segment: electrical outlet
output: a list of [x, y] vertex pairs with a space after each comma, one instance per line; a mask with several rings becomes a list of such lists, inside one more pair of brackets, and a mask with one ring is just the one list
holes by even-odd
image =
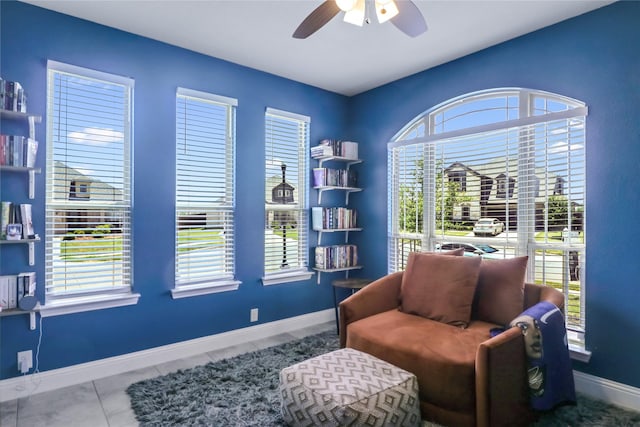
[[18, 352], [17, 354], [18, 370], [24, 374], [28, 372], [32, 367], [33, 365], [32, 351], [30, 349], [26, 351]]
[[253, 322], [257, 322], [258, 320], [258, 308], [252, 308], [250, 312], [250, 321]]

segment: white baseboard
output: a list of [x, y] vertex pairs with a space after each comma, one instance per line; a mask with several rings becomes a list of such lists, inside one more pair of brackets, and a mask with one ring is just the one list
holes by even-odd
[[[333, 308], [317, 312], [222, 333], [109, 358], [0, 381], [0, 402], [12, 400], [30, 395], [37, 384], [37, 393], [49, 391], [163, 363], [235, 345], [332, 321], [335, 319]], [[574, 370], [574, 380], [577, 391], [595, 399], [601, 400], [618, 406], [635, 410], [640, 407], [640, 389], [603, 378], [580, 372]]]
[[574, 379], [576, 390], [577, 391], [595, 399], [601, 400], [611, 404], [636, 411], [640, 408], [640, 389], [627, 385], [585, 373], [574, 371]]
[[49, 391], [94, 380], [183, 358], [292, 331], [336, 320], [333, 308], [321, 311], [204, 337], [99, 360], [0, 381], [0, 402], [8, 401], [27, 396], [33, 393], [35, 388], [37, 393]]

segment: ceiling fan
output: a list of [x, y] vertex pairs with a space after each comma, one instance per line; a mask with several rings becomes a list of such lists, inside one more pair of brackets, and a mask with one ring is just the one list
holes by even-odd
[[367, 3], [375, 7], [377, 18], [380, 23], [390, 20], [396, 27], [409, 36], [415, 37], [425, 32], [427, 28], [425, 20], [417, 6], [410, 0], [326, 0], [308, 15], [293, 33], [294, 38], [303, 39], [309, 37], [332, 19], [341, 11], [345, 12], [344, 21], [360, 26], [370, 22], [367, 12]]

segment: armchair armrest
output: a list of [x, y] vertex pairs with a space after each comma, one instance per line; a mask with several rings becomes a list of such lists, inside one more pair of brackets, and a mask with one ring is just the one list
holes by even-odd
[[525, 283], [524, 296], [525, 308], [529, 308], [539, 302], [543, 301], [547, 301], [554, 304], [564, 312], [564, 294], [558, 290], [550, 286], [529, 283]]
[[386, 276], [376, 280], [341, 302], [339, 306], [339, 317], [340, 345], [342, 349], [346, 344], [346, 329], [348, 324], [360, 319], [399, 307], [400, 287], [402, 280], [403, 270]]
[[528, 425], [533, 419], [533, 413], [530, 408], [527, 372], [527, 364], [524, 341], [521, 331], [518, 327], [514, 327], [484, 342], [479, 346], [476, 357], [476, 426], [483, 427]]

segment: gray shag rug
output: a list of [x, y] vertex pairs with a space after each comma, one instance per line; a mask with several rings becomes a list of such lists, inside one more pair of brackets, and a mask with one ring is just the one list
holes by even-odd
[[[127, 390], [133, 410], [141, 426], [218, 426], [222, 427], [251, 426], [269, 427], [285, 425], [280, 414], [279, 371], [286, 367], [315, 356], [338, 349], [338, 340], [334, 331], [328, 331], [323, 333], [269, 348], [200, 366], [132, 384]], [[631, 412], [579, 395], [577, 405], [559, 407], [552, 411], [541, 415], [534, 427], [559, 426], [608, 426], [623, 427], [640, 426], [640, 413]]]

